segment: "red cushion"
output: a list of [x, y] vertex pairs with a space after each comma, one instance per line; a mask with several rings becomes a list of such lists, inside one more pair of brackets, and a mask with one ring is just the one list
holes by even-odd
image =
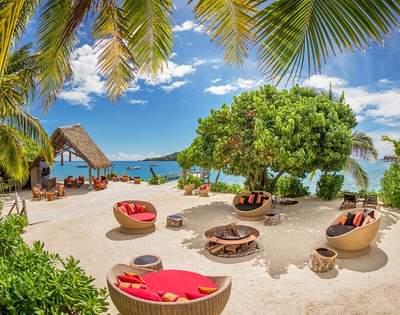
[[136, 203], [135, 205], [134, 203], [135, 209], [135, 213], [138, 213], [147, 212], [147, 208], [146, 205], [144, 205]]
[[144, 283], [138, 277], [126, 275], [118, 275], [117, 278], [120, 282], [134, 283], [138, 283], [139, 284]]
[[170, 292], [176, 294], [180, 296], [185, 296], [189, 298], [188, 295], [196, 296], [201, 297], [206, 295], [200, 295], [198, 288], [200, 286], [215, 288], [218, 288], [214, 281], [200, 274], [192, 272], [180, 270], [161, 270], [163, 271], [151, 272], [144, 276], [144, 280], [149, 290], [156, 292], [160, 291], [165, 292]]
[[186, 292], [185, 295], [189, 300], [193, 300], [207, 296], [207, 294], [202, 293]]
[[122, 206], [118, 208], [119, 210], [120, 211], [126, 214], [128, 214], [128, 213], [125, 207], [123, 206]]
[[127, 211], [127, 214], [130, 215], [134, 214], [136, 211], [135, 205], [133, 204], [126, 203], [124, 206]]
[[117, 202], [117, 206], [120, 207], [124, 206], [124, 205], [128, 203], [125, 202]]
[[154, 221], [152, 220], [156, 219], [156, 215], [154, 213], [148, 212], [145, 212], [141, 213], [135, 213], [129, 216], [136, 220], [141, 221]]
[[162, 301], [158, 294], [154, 292], [148, 290], [132, 288], [121, 288], [121, 290], [129, 294], [138, 298], [151, 301], [160, 302]]

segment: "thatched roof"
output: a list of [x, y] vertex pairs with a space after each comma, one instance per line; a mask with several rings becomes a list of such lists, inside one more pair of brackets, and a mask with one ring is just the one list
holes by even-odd
[[111, 162], [98, 147], [86, 131], [81, 125], [77, 124], [58, 128], [54, 131], [51, 137], [51, 141], [55, 152], [54, 153], [55, 156], [62, 154], [65, 152], [72, 152], [82, 159], [91, 167], [95, 169], [103, 168], [107, 168], [111, 166]]

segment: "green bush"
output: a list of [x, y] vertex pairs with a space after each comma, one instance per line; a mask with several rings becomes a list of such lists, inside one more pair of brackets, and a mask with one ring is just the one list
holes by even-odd
[[35, 242], [31, 248], [21, 239], [20, 232], [27, 223], [26, 217], [20, 216], [11, 216], [0, 220], [0, 314], [100, 314], [107, 311], [107, 291], [103, 289], [96, 289], [93, 284], [94, 279], [86, 275], [79, 265], [79, 261], [71, 257], [67, 259], [60, 258], [58, 254], [53, 254], [45, 251], [41, 242]]
[[323, 200], [332, 200], [338, 198], [340, 192], [344, 182], [344, 177], [343, 175], [333, 174], [323, 174], [319, 179], [317, 183], [316, 191], [317, 197]]
[[301, 179], [290, 175], [286, 175], [279, 178], [277, 182], [276, 188], [276, 192], [279, 197], [290, 197], [294, 198], [299, 197], [306, 196], [310, 195], [309, 187], [305, 187], [302, 182]]
[[381, 180], [381, 194], [380, 196], [384, 204], [395, 207], [400, 208], [400, 162], [395, 162], [385, 171], [382, 179]]
[[246, 191], [245, 187], [241, 185], [237, 184], [229, 184], [221, 182], [219, 182], [215, 184], [211, 184], [211, 191], [215, 192], [228, 193], [233, 194], [237, 194]]
[[148, 179], [148, 184], [153, 185], [158, 185], [166, 183], [166, 181], [165, 177], [158, 175], [154, 176], [151, 176], [149, 180]]
[[116, 173], [112, 172], [109, 174], [107, 174], [107, 180], [112, 180], [113, 178], [118, 176]]
[[182, 176], [178, 179], [178, 188], [183, 189], [183, 186], [187, 184], [194, 184], [195, 186], [195, 188], [197, 188], [204, 183], [203, 182], [199, 177], [198, 177], [192, 174], [190, 174], [187, 176], [187, 180], [185, 182]]

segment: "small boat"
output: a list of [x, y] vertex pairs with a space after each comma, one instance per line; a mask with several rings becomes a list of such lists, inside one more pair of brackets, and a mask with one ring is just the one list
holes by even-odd
[[128, 165], [127, 170], [136, 170], [140, 169], [140, 166], [129, 166]]
[[75, 167], [80, 168], [86, 168], [89, 166], [85, 165], [78, 165]]

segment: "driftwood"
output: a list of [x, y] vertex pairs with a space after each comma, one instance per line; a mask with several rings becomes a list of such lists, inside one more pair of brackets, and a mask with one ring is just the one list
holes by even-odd
[[309, 264], [310, 269], [315, 272], [319, 273], [326, 272], [334, 268], [335, 266], [337, 254], [336, 252], [330, 249], [324, 248], [316, 248], [312, 253], [310, 257]]

